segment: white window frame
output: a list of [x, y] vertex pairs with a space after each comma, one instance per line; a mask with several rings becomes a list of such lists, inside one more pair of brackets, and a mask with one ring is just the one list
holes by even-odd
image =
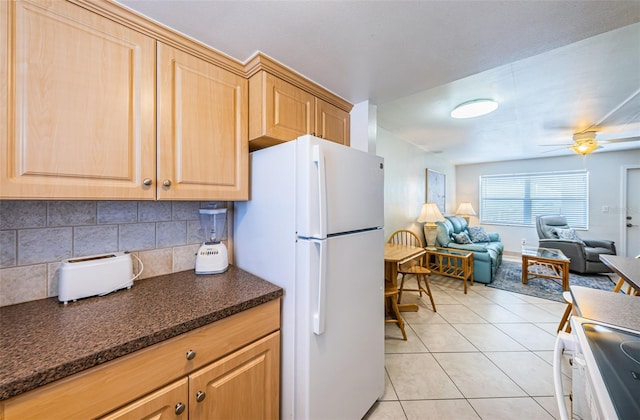
[[559, 214], [566, 217], [569, 225], [574, 229], [583, 230], [589, 230], [589, 172], [585, 170], [507, 174], [481, 175], [479, 179], [479, 209], [480, 223], [494, 225], [526, 226], [535, 227], [536, 216], [546, 214]]

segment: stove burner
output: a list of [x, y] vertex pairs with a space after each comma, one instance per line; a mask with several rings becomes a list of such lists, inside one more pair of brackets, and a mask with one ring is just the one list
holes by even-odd
[[628, 341], [620, 343], [620, 348], [623, 353], [629, 358], [635, 362], [635, 363], [640, 365], [640, 341]]

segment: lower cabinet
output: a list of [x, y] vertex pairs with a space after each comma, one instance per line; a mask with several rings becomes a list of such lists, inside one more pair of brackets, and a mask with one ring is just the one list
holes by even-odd
[[103, 420], [108, 419], [128, 420], [151, 419], [159, 420], [174, 419], [185, 419], [189, 414], [187, 410], [188, 390], [188, 379], [184, 378], [164, 387], [155, 392], [136, 401], [117, 411], [102, 418]]
[[90, 418], [111, 419], [279, 419], [280, 349], [280, 300], [276, 299], [108, 362], [32, 390], [0, 402], [0, 420], [48, 419], [86, 419]]
[[135, 420], [145, 418], [166, 419], [277, 419], [279, 415], [279, 384], [278, 380], [279, 362], [279, 333], [276, 332], [228, 356], [146, 396], [102, 418], [104, 420]]

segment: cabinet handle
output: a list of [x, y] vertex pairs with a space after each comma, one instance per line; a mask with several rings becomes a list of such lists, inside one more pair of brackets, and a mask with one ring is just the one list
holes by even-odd
[[148, 186], [152, 185], [153, 182], [152, 179], [148, 178], [145, 178], [143, 181], [143, 185]]
[[186, 407], [184, 406], [186, 405], [181, 402], [178, 402], [175, 407], [175, 414], [178, 415], [182, 414], [184, 412]]
[[167, 179], [166, 178], [163, 182], [163, 186], [168, 187], [170, 187], [172, 184], [171, 180]]
[[316, 136], [316, 133], [314, 132], [311, 133], [312, 136]]
[[192, 350], [188, 350], [190, 351], [187, 351], [186, 356], [187, 360], [193, 360], [196, 356], [196, 352]]
[[206, 395], [207, 394], [201, 391], [198, 391], [196, 394], [196, 400], [197, 402], [201, 402], [205, 399]]

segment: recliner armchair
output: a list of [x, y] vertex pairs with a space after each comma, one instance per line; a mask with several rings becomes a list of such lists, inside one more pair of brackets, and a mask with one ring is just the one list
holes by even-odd
[[570, 271], [581, 273], [595, 273], [612, 272], [609, 268], [599, 260], [600, 254], [616, 255], [615, 242], [608, 240], [596, 240], [579, 238], [569, 226], [565, 217], [561, 215], [542, 215], [536, 217], [536, 226], [539, 238], [539, 246], [543, 248], [549, 248], [558, 249], [562, 251], [564, 255], [570, 259]]

